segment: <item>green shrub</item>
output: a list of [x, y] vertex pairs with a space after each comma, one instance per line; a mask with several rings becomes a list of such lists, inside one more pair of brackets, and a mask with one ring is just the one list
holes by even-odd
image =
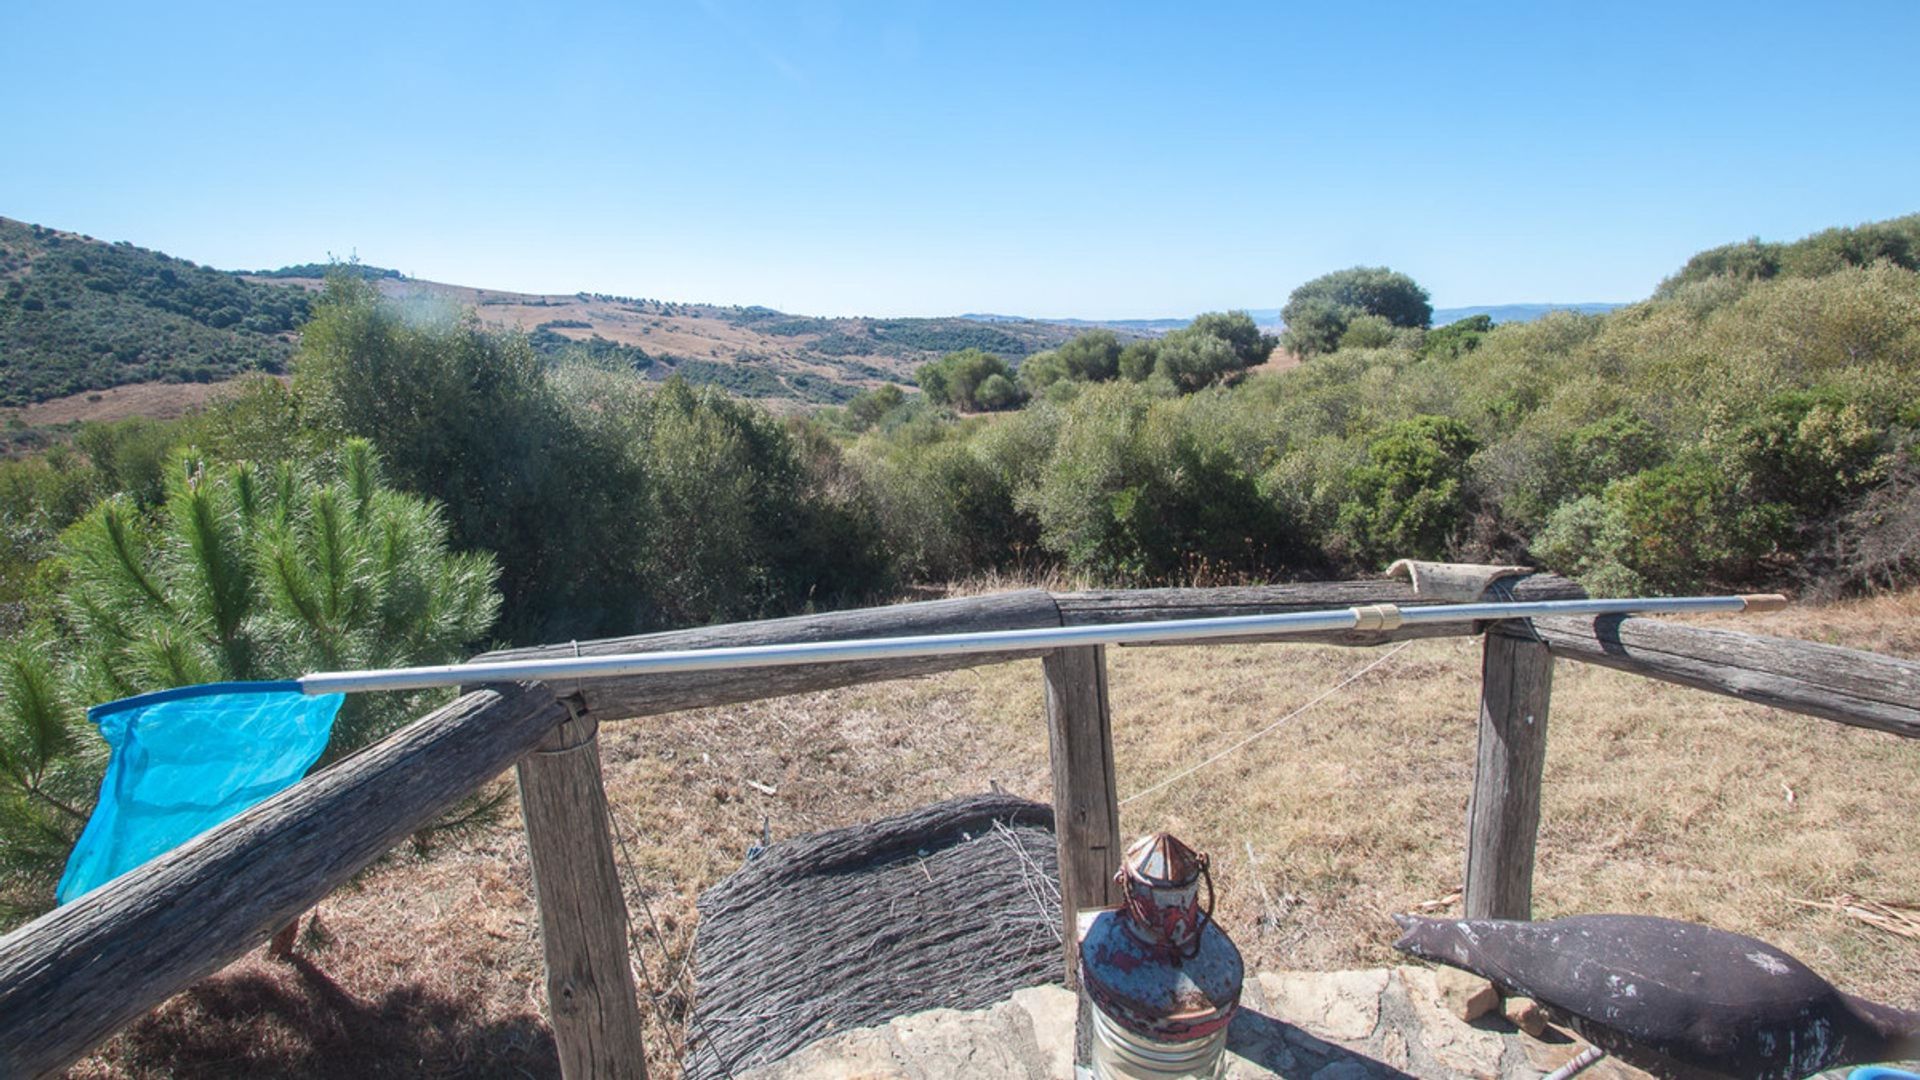
[[[1019, 396], [1012, 383], [1013, 372], [1000, 357], [977, 349], [968, 349], [947, 354], [933, 363], [921, 367], [916, 374], [916, 381], [932, 400], [969, 412], [1007, 407], [1018, 402]], [[999, 379], [988, 392], [997, 403], [991, 405], [982, 400], [983, 385], [994, 379]]]
[[1132, 582], [1164, 581], [1200, 565], [1232, 571], [1277, 565], [1294, 546], [1280, 518], [1227, 450], [1190, 421], [1184, 402], [1159, 399], [1127, 383], [1090, 388], [1062, 411], [1057, 447], [1037, 485], [1020, 492], [1020, 504], [1032, 512], [1040, 525], [1042, 544], [1068, 567], [1106, 580]]
[[[0, 652], [0, 849], [0, 905], [15, 915], [41, 910], [99, 786], [104, 744], [84, 720], [86, 705], [170, 687], [233, 680], [292, 678], [304, 672], [446, 663], [461, 659], [492, 623], [498, 604], [490, 558], [450, 552], [445, 523], [436, 506], [384, 487], [370, 445], [356, 439], [342, 446], [338, 470], [326, 479], [289, 463], [267, 472], [249, 464], [217, 466], [188, 452], [170, 467], [165, 503], [149, 518], [125, 495], [110, 496], [67, 530], [60, 539], [62, 621], [30, 632]], [[422, 711], [442, 692], [351, 695], [342, 707], [323, 761], [336, 760]]]
[[1417, 351], [1421, 357], [1451, 360], [1476, 350], [1494, 326], [1491, 315], [1478, 314], [1426, 332]]
[[1773, 554], [1786, 538], [1792, 518], [1791, 509], [1779, 503], [1752, 503], [1741, 497], [1728, 475], [1704, 454], [1692, 453], [1670, 463], [1609, 484], [1603, 497], [1609, 514], [1618, 515], [1620, 533], [1630, 540], [1616, 558], [1656, 589], [1679, 592], [1710, 584], [1753, 580], [1762, 559]]
[[1062, 380], [1082, 382], [1101, 382], [1111, 380], [1119, 374], [1119, 361], [1123, 348], [1117, 336], [1110, 330], [1093, 330], [1078, 335], [1056, 349], [1033, 354], [1021, 363], [1019, 373], [1020, 384], [1030, 393], [1037, 393]]
[[596, 436], [592, 411], [566, 408], [548, 380], [547, 366], [522, 336], [497, 334], [482, 327], [471, 313], [457, 308], [402, 306], [382, 299], [373, 285], [339, 275], [330, 280], [294, 362], [295, 385], [309, 422], [324, 432], [375, 439], [399, 488], [443, 501], [456, 547], [491, 551], [499, 560], [505, 605], [502, 630], [511, 641], [534, 642], [630, 631], [643, 620], [643, 598], [633, 569], [636, 551], [646, 540], [630, 521], [638, 483], [627, 446]]
[[1021, 401], [1022, 397], [1020, 390], [1005, 374], [995, 373], [983, 380], [975, 392], [975, 400], [979, 408], [990, 411], [998, 411], [1013, 407]]
[[1580, 581], [1592, 595], [1605, 597], [1641, 595], [1649, 590], [1646, 580], [1622, 561], [1634, 542], [1624, 519], [1599, 495], [1588, 495], [1560, 505], [1530, 545], [1538, 564]]
[[1427, 292], [1408, 276], [1383, 267], [1356, 267], [1317, 277], [1293, 290], [1281, 314], [1286, 330], [1284, 341], [1289, 349], [1305, 357], [1333, 351], [1354, 319], [1368, 315], [1380, 317], [1393, 327], [1424, 328], [1431, 324], [1432, 311]]
[[1344, 547], [1364, 565], [1379, 567], [1396, 558], [1439, 558], [1447, 552], [1450, 542], [1463, 528], [1471, 510], [1465, 485], [1467, 462], [1479, 445], [1469, 428], [1456, 419], [1422, 415], [1392, 426], [1368, 445], [1368, 462], [1352, 476], [1352, 497], [1340, 507], [1335, 527], [1345, 540]]
[[1710, 443], [1724, 458], [1731, 478], [1749, 499], [1790, 505], [1802, 517], [1824, 516], [1859, 494], [1877, 478], [1876, 466], [1882, 454], [1885, 427], [1871, 424], [1860, 407], [1834, 392], [1790, 391], [1773, 397], [1760, 410], [1712, 438]]
[[846, 414], [854, 431], [866, 431], [876, 426], [905, 404], [905, 393], [896, 385], [888, 383], [877, 387], [861, 391], [846, 404]]
[[1339, 338], [1339, 347], [1345, 349], [1373, 349], [1389, 347], [1395, 342], [1395, 329], [1392, 323], [1379, 315], [1361, 314], [1349, 320]]

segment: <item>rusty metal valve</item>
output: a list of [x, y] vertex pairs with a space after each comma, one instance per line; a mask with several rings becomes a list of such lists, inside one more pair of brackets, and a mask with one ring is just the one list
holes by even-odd
[[[1093, 1070], [1103, 1080], [1158, 1080], [1175, 1077], [1218, 1077], [1224, 1067], [1226, 1032], [1240, 996], [1245, 970], [1238, 950], [1212, 918], [1213, 886], [1207, 858], [1165, 832], [1142, 837], [1128, 847], [1116, 878], [1125, 899], [1120, 907], [1097, 915], [1080, 946], [1082, 984], [1094, 1007]], [[1204, 906], [1200, 896], [1202, 883], [1207, 887]]]

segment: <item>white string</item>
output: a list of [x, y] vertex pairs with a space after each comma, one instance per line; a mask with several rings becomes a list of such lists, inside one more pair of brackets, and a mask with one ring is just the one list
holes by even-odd
[[1414, 639], [1403, 641], [1381, 656], [1349, 675], [1344, 679], [1286, 715], [1219, 752], [1176, 774], [1118, 801], [1122, 806], [1162, 789], [1234, 753], [1300, 715], [1381, 665], [1412, 644]]

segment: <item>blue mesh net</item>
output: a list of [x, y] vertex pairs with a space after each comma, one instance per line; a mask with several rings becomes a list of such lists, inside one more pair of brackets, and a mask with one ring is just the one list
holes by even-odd
[[70, 901], [235, 816], [298, 781], [325, 750], [343, 694], [307, 696], [291, 681], [213, 684], [162, 691], [93, 707], [88, 714], [112, 749], [99, 800], [70, 857], [56, 894], [60, 904]]

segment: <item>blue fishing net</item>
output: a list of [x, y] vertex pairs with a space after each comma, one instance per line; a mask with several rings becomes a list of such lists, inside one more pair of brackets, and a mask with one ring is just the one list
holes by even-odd
[[343, 694], [303, 695], [297, 682], [216, 683], [161, 691], [96, 706], [88, 714], [112, 749], [99, 800], [70, 857], [55, 895], [62, 905], [235, 816], [298, 781], [325, 750]]

